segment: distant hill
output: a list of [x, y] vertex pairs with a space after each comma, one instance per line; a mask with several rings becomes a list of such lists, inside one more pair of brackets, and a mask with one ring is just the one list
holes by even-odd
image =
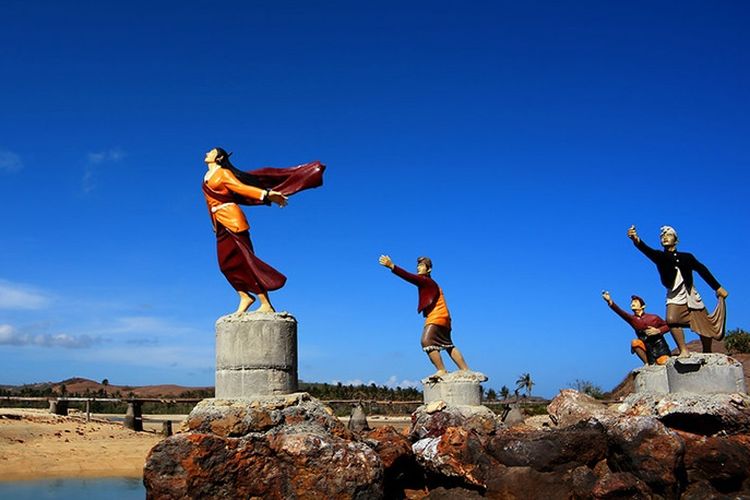
[[169, 398], [190, 397], [213, 397], [214, 387], [191, 387], [169, 384], [141, 386], [132, 386], [107, 384], [80, 377], [75, 377], [58, 382], [44, 382], [17, 386], [3, 385], [0, 389], [12, 394], [45, 395], [55, 394], [60, 395], [64, 393], [71, 396], [76, 395], [93, 395], [91, 394], [127, 397], [154, 398], [159, 397]]
[[[627, 374], [625, 378], [609, 393], [605, 394], [606, 399], [619, 399], [631, 394], [634, 390], [634, 385], [632, 372]], [[743, 366], [746, 387], [750, 388], [750, 354], [740, 354], [732, 354], [731, 357], [740, 362]], [[702, 348], [700, 340], [694, 340], [687, 343], [688, 349], [692, 352], [702, 352]], [[713, 342], [713, 352], [718, 353], [727, 354], [725, 347], [723, 342]], [[673, 352], [674, 355], [678, 354], [676, 349]]]
[[[191, 387], [168, 384], [141, 386], [134, 386], [107, 384], [80, 377], [76, 377], [57, 382], [46, 382], [14, 386], [0, 386], [0, 395], [35, 396], [60, 396], [64, 394], [70, 396], [132, 397], [139, 398], [205, 398], [214, 396], [214, 387]], [[392, 388], [384, 386], [368, 385], [352, 385], [299, 382], [300, 391], [307, 391], [314, 397], [327, 400], [354, 400], [358, 399], [396, 401], [404, 401], [421, 400], [422, 394], [420, 390], [413, 388]]]

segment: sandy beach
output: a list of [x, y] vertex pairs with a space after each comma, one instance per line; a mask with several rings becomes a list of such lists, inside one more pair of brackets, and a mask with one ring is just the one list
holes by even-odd
[[46, 410], [26, 409], [0, 409], [0, 481], [11, 481], [48, 478], [141, 477], [147, 451], [163, 437], [156, 431], [162, 426], [144, 421], [145, 432], [134, 432], [124, 428], [121, 424], [108, 422], [100, 417], [86, 423], [85, 415], [55, 416]]

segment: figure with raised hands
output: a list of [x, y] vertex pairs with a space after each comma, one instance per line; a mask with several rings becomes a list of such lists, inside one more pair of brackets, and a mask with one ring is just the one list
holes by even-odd
[[[667, 292], [666, 303], [666, 321], [679, 350], [679, 357], [688, 357], [689, 353], [685, 341], [683, 328], [688, 327], [700, 335], [704, 352], [711, 352], [712, 339], [720, 340], [724, 337], [726, 312], [725, 300], [728, 294], [706, 267], [690, 253], [677, 251], [678, 236], [674, 228], [664, 225], [660, 231], [660, 240], [663, 250], [657, 250], [644, 243], [637, 233], [635, 226], [631, 226], [628, 230], [627, 234], [637, 248], [656, 265], [661, 281]], [[693, 283], [693, 271], [697, 272], [702, 279], [715, 291], [718, 301], [716, 308], [713, 313], [709, 314]]]
[[235, 314], [245, 313], [255, 300], [254, 294], [261, 300], [258, 312], [275, 312], [267, 294], [282, 287], [286, 281], [285, 276], [256, 256], [249, 235], [249, 224], [239, 205], [271, 205], [286, 206], [289, 196], [300, 191], [322, 185], [322, 177], [325, 166], [318, 161], [289, 168], [263, 168], [247, 172], [237, 169], [229, 160], [230, 153], [218, 147], [207, 152], [204, 160], [208, 169], [204, 177], [203, 190], [216, 237], [219, 266], [226, 278], [238, 293], [240, 301]]
[[654, 314], [645, 313], [646, 302], [638, 296], [632, 294], [630, 307], [634, 314], [629, 314], [618, 306], [612, 299], [608, 291], [602, 291], [602, 297], [609, 307], [633, 328], [637, 337], [631, 343], [631, 352], [636, 354], [645, 364], [654, 364], [663, 365], [669, 360], [670, 350], [663, 336], [669, 329], [667, 323], [660, 317]]
[[381, 255], [379, 259], [380, 264], [390, 269], [394, 274], [418, 287], [419, 298], [417, 311], [425, 316], [425, 322], [421, 340], [422, 347], [437, 370], [430, 378], [438, 379], [447, 374], [440, 352], [445, 350], [461, 371], [468, 371], [469, 369], [460, 351], [453, 343], [451, 336], [451, 319], [442, 290], [431, 277], [432, 263], [428, 257], [418, 257], [417, 262], [417, 274], [413, 274], [395, 265], [389, 256]]

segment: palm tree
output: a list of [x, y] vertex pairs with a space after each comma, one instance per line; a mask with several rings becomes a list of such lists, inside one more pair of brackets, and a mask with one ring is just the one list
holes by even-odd
[[525, 390], [527, 398], [531, 394], [531, 390], [534, 384], [529, 373], [523, 373], [516, 382], [517, 390]]
[[505, 400], [509, 397], [510, 393], [510, 391], [508, 387], [504, 385], [503, 385], [500, 390], [499, 394], [502, 399]]

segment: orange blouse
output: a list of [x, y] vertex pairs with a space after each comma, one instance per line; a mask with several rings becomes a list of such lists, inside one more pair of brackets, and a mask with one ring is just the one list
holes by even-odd
[[[224, 203], [211, 197], [204, 193], [213, 225], [215, 231], [217, 221], [229, 230], [236, 233], [248, 230], [250, 226], [241, 208], [235, 203]], [[220, 194], [236, 193], [246, 197], [263, 201], [265, 194], [265, 190], [253, 186], [242, 184], [230, 170], [223, 168], [218, 168], [210, 177], [206, 178], [206, 183], [210, 190]]]
[[438, 298], [433, 308], [426, 317], [425, 324], [435, 324], [449, 328], [451, 327], [451, 318], [443, 294], [442, 289], [440, 289]]

